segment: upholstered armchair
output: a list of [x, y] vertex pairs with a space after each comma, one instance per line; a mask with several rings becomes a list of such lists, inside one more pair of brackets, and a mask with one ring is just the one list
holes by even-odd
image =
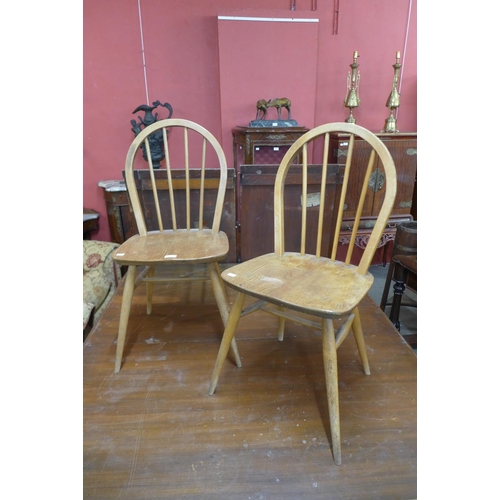
[[100, 317], [105, 308], [111, 300], [117, 287], [121, 275], [119, 266], [111, 259], [111, 252], [119, 246], [117, 243], [89, 240], [83, 240], [83, 331], [84, 339]]

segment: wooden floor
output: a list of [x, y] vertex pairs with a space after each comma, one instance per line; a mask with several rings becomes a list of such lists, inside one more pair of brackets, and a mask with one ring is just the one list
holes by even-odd
[[[258, 312], [241, 319], [236, 336], [243, 366], [239, 369], [228, 357], [214, 396], [206, 395], [222, 332], [222, 325], [209, 282], [197, 283], [191, 282], [156, 288], [152, 316], [146, 316], [145, 285], [139, 285], [134, 296], [121, 373], [113, 373], [122, 286], [99, 322], [84, 343], [84, 365], [83, 464], [84, 498], [100, 499], [287, 499], [396, 499], [417, 499], [417, 358], [374, 302], [367, 297], [360, 308], [372, 375], [364, 375], [352, 335], [339, 348], [340, 423], [342, 440], [342, 465], [336, 466], [332, 459], [320, 332], [288, 322], [283, 343], [275, 337], [277, 318]], [[230, 300], [235, 296], [228, 290]]]

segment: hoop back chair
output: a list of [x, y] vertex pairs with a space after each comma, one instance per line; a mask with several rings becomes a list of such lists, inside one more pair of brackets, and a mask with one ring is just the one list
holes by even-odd
[[[128, 266], [122, 299], [114, 373], [120, 372], [128, 322], [134, 290], [142, 281], [146, 282], [147, 292], [147, 314], [151, 314], [152, 308], [153, 284], [175, 280], [176, 278], [158, 276], [156, 266], [168, 266], [174, 270], [176, 266], [190, 264], [205, 264], [224, 326], [227, 321], [229, 310], [224, 284], [221, 278], [218, 263], [225, 258], [229, 250], [228, 237], [220, 228], [227, 178], [227, 164], [222, 148], [214, 136], [199, 124], [183, 119], [164, 119], [149, 125], [138, 134], [132, 143], [126, 156], [125, 179], [139, 234], [132, 236], [113, 252], [112, 257], [120, 266]], [[145, 151], [149, 169], [149, 184], [154, 202], [154, 208], [150, 218], [156, 220], [158, 229], [154, 230], [148, 229], [143, 207], [136, 183], [135, 159], [140, 149]], [[212, 158], [219, 171], [217, 194], [212, 212], [206, 206], [207, 158]], [[167, 179], [157, 181], [153, 165], [152, 144], [157, 148], [159, 134], [162, 140]], [[172, 178], [174, 151], [173, 136], [177, 132], [176, 142], [182, 151], [175, 151], [177, 158], [183, 159], [185, 179], [181, 182]], [[168, 190], [167, 207], [162, 207], [161, 201], [166, 201], [159, 194], [159, 182]], [[185, 201], [185, 212], [180, 213], [178, 199], [181, 190]], [[231, 346], [236, 364], [241, 364], [235, 341]], [[189, 153], [198, 145], [201, 158], [194, 159]], [[144, 271], [136, 277], [138, 266], [144, 266]], [[170, 210], [167, 219], [162, 214], [165, 209]], [[210, 179], [210, 187], [214, 188], [214, 179]], [[207, 219], [211, 214], [213, 218], [211, 224]], [[194, 208], [195, 200], [199, 206]]]
[[[254, 258], [225, 270], [221, 276], [228, 286], [236, 290], [237, 294], [224, 333], [215, 364], [209, 390], [209, 396], [214, 394], [222, 367], [232, 341], [240, 317], [259, 310], [278, 316], [278, 339], [283, 340], [285, 321], [290, 320], [322, 331], [322, 342], [331, 435], [334, 461], [337, 465], [341, 464], [341, 452], [337, 363], [337, 350], [347, 335], [352, 329], [365, 374], [369, 376], [370, 370], [363, 335], [358, 305], [373, 284], [373, 277], [368, 270], [392, 209], [397, 189], [397, 178], [393, 160], [385, 145], [373, 133], [357, 125], [345, 123], [331, 123], [314, 128], [299, 138], [288, 150], [279, 167], [275, 183], [274, 198], [274, 252]], [[348, 151], [338, 207], [344, 207], [351, 172], [355, 169], [366, 169], [360, 189], [358, 208], [352, 235], [344, 262], [334, 260], [337, 254], [342, 218], [342, 208], [334, 215], [335, 225], [330, 257], [321, 256], [323, 229], [323, 219], [326, 211], [325, 200], [327, 161], [331, 133], [350, 133]], [[351, 264], [355, 239], [371, 175], [377, 154], [383, 166], [385, 178], [385, 197], [369, 240], [358, 265]], [[302, 151], [302, 206], [294, 209], [301, 211], [300, 252], [286, 252], [285, 247], [285, 180], [293, 158]], [[323, 149], [322, 178], [320, 191], [315, 255], [306, 253], [306, 235], [309, 228], [307, 202], [308, 148], [314, 142]], [[367, 166], [352, 164], [355, 134], [366, 141], [373, 147]], [[246, 295], [257, 299], [243, 310]], [[340, 326], [335, 330], [333, 321]]]

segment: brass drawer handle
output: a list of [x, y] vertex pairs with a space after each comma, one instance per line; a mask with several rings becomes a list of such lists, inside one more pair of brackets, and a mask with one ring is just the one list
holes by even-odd
[[378, 170], [378, 168], [371, 174], [369, 182], [369, 187], [375, 192], [382, 189], [383, 186], [385, 182], [385, 175]]

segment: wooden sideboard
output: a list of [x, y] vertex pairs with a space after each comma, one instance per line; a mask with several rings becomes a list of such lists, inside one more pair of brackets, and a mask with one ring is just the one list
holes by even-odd
[[125, 180], [110, 180], [108, 181], [99, 181], [98, 186], [102, 188], [106, 205], [106, 210], [111, 236], [111, 241], [121, 244], [129, 238], [138, 232], [134, 216], [130, 206], [130, 202], [127, 190]]
[[99, 227], [99, 213], [93, 210], [94, 209], [83, 208], [83, 239], [91, 239], [91, 232], [97, 230]]
[[[240, 201], [245, 210], [241, 212], [239, 258], [243, 261], [274, 251], [274, 190], [276, 174], [280, 165], [241, 165], [241, 184]], [[301, 231], [302, 185], [302, 165], [292, 165], [285, 181], [285, 246], [288, 251], [300, 251]], [[308, 168], [308, 221], [308, 227], [306, 241], [306, 252], [315, 254], [319, 207], [319, 195], [321, 187], [321, 177], [322, 165], [310, 164]], [[328, 165], [326, 180], [325, 206], [337, 206], [341, 182], [339, 172], [341, 167], [337, 165]], [[333, 238], [334, 220], [334, 211], [328, 210], [324, 214], [321, 256], [330, 256]]]
[[[416, 194], [417, 158], [417, 133], [378, 133], [377, 135], [384, 143], [393, 157], [397, 172], [397, 194], [393, 210], [386, 229], [378, 246], [383, 248], [383, 264], [387, 262], [388, 247], [386, 245], [394, 241], [397, 223], [414, 220], [413, 212], [416, 214], [416, 202], [414, 198]], [[374, 166], [362, 215], [362, 221], [355, 243], [360, 249], [365, 247], [375, 220], [374, 214], [378, 212], [383, 201], [385, 189], [385, 178], [379, 167], [378, 158]], [[354, 176], [350, 181], [344, 208], [344, 220], [341, 233], [341, 243], [346, 246], [351, 238], [352, 233], [350, 221], [354, 219], [357, 199], [352, 193], [358, 192], [363, 180]], [[332, 134], [329, 159], [333, 163], [344, 165], [347, 156], [348, 140], [349, 136], [345, 134]], [[361, 139], [356, 141], [352, 163], [352, 168], [356, 169], [356, 165], [364, 165], [368, 163], [371, 150], [370, 145]]]
[[[284, 156], [292, 144], [310, 129], [301, 126], [293, 127], [249, 127], [239, 126], [232, 129], [233, 141], [233, 153], [234, 169], [236, 173], [236, 191], [237, 195], [236, 204], [237, 256], [237, 262], [241, 262], [241, 255], [251, 255], [255, 254], [254, 242], [247, 241], [251, 246], [247, 248], [245, 241], [241, 242], [241, 225], [244, 218], [247, 225], [249, 216], [245, 212], [247, 205], [242, 203], [242, 177], [241, 166], [246, 165], [279, 165]], [[293, 163], [301, 163], [302, 155], [298, 154]], [[264, 247], [269, 246], [266, 240]], [[246, 169], [249, 175], [250, 170]]]
[[[279, 164], [290, 146], [300, 137], [309, 130], [304, 127], [272, 127], [267, 128], [261, 127], [236, 127], [232, 130], [233, 138], [233, 143], [234, 165], [235, 171], [239, 174], [239, 166], [243, 164], [249, 165], [256, 164]], [[299, 163], [302, 158], [298, 157], [296, 162]]]

